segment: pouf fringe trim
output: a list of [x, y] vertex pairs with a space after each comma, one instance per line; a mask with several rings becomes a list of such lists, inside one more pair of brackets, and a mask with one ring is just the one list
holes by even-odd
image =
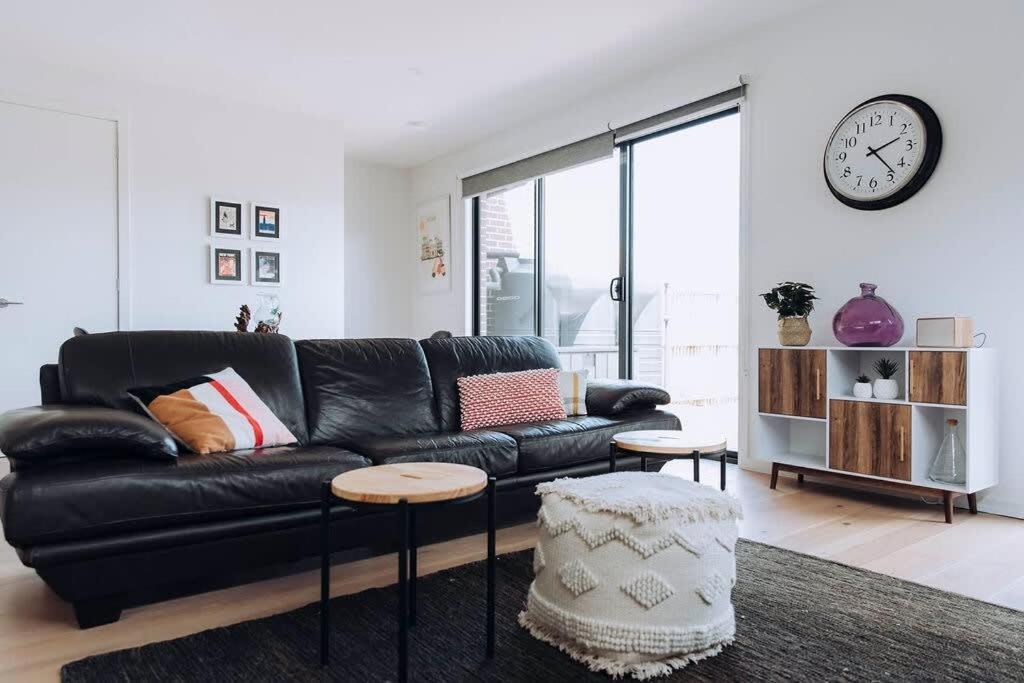
[[574, 503], [587, 512], [606, 512], [630, 517], [637, 523], [674, 519], [692, 522], [739, 520], [743, 518], [742, 507], [737, 499], [728, 494], [704, 485], [667, 474], [631, 472], [616, 472], [588, 478], [560, 478], [536, 485], [537, 496], [556, 495]]
[[526, 611], [521, 611], [518, 617], [519, 622], [532, 636], [557, 648], [576, 661], [586, 665], [592, 672], [605, 673], [614, 679], [629, 676], [637, 680], [646, 680], [671, 674], [675, 670], [682, 669], [688, 665], [719, 654], [726, 645], [732, 644], [734, 639], [730, 638], [706, 649], [698, 652], [647, 662], [625, 662], [588, 653], [580, 649], [574, 644], [551, 633], [532, 621]]

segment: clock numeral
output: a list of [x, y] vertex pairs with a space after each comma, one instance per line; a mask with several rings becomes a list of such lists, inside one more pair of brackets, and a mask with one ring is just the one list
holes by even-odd
[[906, 141], [906, 150], [909, 151], [913, 150], [914, 146], [914, 142], [911, 138]]
[[872, 190], [873, 189], [877, 188], [878, 184], [876, 178], [872, 177], [870, 181], [869, 182], [869, 186]]
[[847, 156], [847, 152], [840, 152], [837, 156], [837, 160], [841, 162], [846, 160]]
[[856, 136], [850, 136], [852, 137], [845, 138], [844, 141], [846, 148], [856, 147], [857, 143], [857, 139]]
[[894, 119], [895, 115], [891, 113], [890, 117], [890, 121], [889, 125], [890, 127], [894, 126]]
[[844, 168], [844, 169], [842, 177], [845, 178], [850, 176], [851, 174], [851, 168], [848, 166]]
[[901, 156], [900, 160], [897, 165], [897, 166], [901, 167], [905, 167], [907, 165], [904, 159], [905, 158]]
[[894, 181], [894, 173], [890, 170], [887, 174], [887, 180], [891, 183], [895, 182]]
[[902, 135], [906, 133], [908, 127], [908, 123], [902, 123], [901, 126], [902, 126], [901, 130], [900, 135]]
[[863, 176], [858, 174], [857, 179], [856, 187], [860, 187], [860, 184], [861, 186]]
[[877, 125], [881, 125], [882, 121], [882, 114], [874, 114], [869, 120], [870, 127], [873, 127]]
[[867, 124], [857, 122], [856, 126], [856, 130], [857, 134], [861, 134], [866, 132], [867, 130]]

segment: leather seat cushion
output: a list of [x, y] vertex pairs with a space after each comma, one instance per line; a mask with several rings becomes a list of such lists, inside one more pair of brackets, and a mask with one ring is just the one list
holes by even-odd
[[389, 436], [434, 432], [439, 429], [435, 413], [433, 390], [425, 356], [418, 343], [411, 339], [350, 339], [346, 340], [304, 340], [295, 343], [304, 391], [310, 443], [319, 444], [347, 445], [352, 439], [374, 435]]
[[322, 482], [343, 472], [371, 465], [368, 459], [346, 450], [327, 446], [308, 447], [286, 446], [203, 455], [183, 455], [171, 462], [128, 458], [93, 459], [54, 467], [38, 467], [12, 473], [0, 481], [0, 511], [7, 540], [15, 546], [78, 539], [314, 507], [319, 505]]
[[95, 405], [137, 411], [138, 406], [125, 390], [134, 387], [161, 386], [231, 368], [243, 377], [257, 395], [299, 441], [305, 444], [307, 434], [303, 399], [295, 349], [291, 340], [285, 335], [202, 331], [134, 331], [92, 334], [70, 338], [61, 347], [59, 357], [59, 375], [61, 396], [64, 403]]
[[629, 412], [613, 416], [573, 416], [565, 419], [517, 425], [500, 426], [490, 428], [511, 436], [519, 445], [519, 473], [528, 473], [552, 469], [609, 458], [609, 447], [612, 436], [625, 431], [663, 429], [680, 429], [680, 420], [673, 414], [655, 409]]
[[351, 445], [352, 449], [368, 457], [375, 465], [409, 462], [443, 462], [470, 465], [484, 470], [495, 477], [513, 474], [517, 471], [518, 448], [515, 439], [505, 434], [486, 430], [473, 430], [464, 432], [438, 433], [396, 437], [367, 437], [354, 441]]
[[518, 336], [473, 336], [423, 340], [419, 342], [426, 356], [434, 388], [441, 431], [455, 432], [459, 430], [461, 425], [457, 379], [465, 376], [561, 367], [556, 348], [547, 340], [540, 337]]

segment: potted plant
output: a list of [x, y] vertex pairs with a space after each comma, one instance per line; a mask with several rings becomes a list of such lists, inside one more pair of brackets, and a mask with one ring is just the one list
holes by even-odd
[[873, 367], [879, 378], [874, 381], [873, 388], [874, 397], [881, 399], [893, 399], [897, 397], [899, 392], [897, 381], [893, 377], [899, 369], [899, 364], [894, 360], [884, 357], [879, 359], [874, 363]]
[[792, 282], [782, 282], [768, 292], [760, 294], [767, 306], [778, 313], [778, 332], [780, 344], [787, 346], [806, 346], [810, 339], [811, 333], [807, 317], [814, 307], [813, 301], [817, 299], [812, 286], [804, 283]]
[[872, 387], [870, 378], [866, 375], [861, 375], [857, 376], [853, 389], [853, 393], [856, 398], [872, 398]]

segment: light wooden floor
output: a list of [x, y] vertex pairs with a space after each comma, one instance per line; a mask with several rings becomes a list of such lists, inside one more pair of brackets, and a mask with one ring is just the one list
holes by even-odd
[[[1024, 521], [982, 514], [974, 517], [958, 509], [953, 526], [942, 523], [941, 506], [830, 487], [809, 481], [799, 489], [794, 479], [782, 478], [776, 491], [769, 490], [766, 476], [730, 467], [728, 489], [741, 499], [746, 514], [740, 528], [743, 537], [823, 557], [1024, 610]], [[90, 655], [173, 638], [201, 630], [285, 611], [318, 600], [318, 573], [313, 571], [127, 610], [118, 623], [84, 631], [77, 629], [70, 607], [54, 595], [33, 572], [22, 566], [11, 548], [0, 547], [0, 680], [56, 681], [61, 664]], [[332, 594], [344, 594], [394, 582], [395, 565], [393, 555], [333, 567]], [[424, 574], [484, 557], [484, 539], [481, 535], [422, 548], [419, 563]], [[533, 547], [535, 525], [525, 524], [499, 532], [499, 553]], [[708, 461], [701, 475], [707, 481], [716, 481], [717, 465]]]

